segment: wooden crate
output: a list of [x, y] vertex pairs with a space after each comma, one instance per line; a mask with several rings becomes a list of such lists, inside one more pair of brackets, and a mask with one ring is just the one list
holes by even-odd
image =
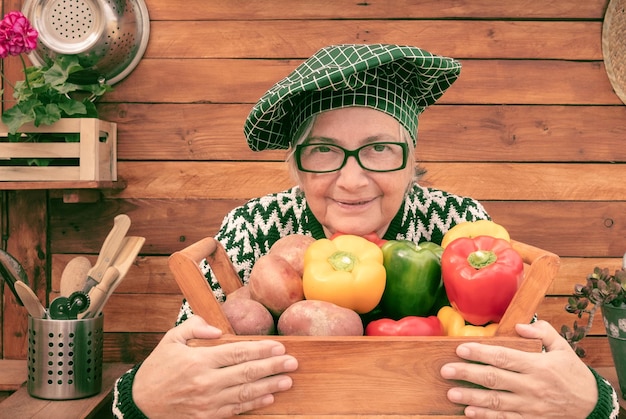
[[[35, 158], [70, 159], [77, 159], [78, 163], [74, 165], [44, 166], [0, 166], [0, 181], [117, 181], [117, 124], [94, 118], [65, 118], [52, 125], [35, 127], [32, 123], [24, 125], [19, 132], [28, 133], [78, 133], [80, 137], [79, 142], [54, 142], [40, 143], [0, 142], [0, 160]], [[0, 124], [0, 137], [6, 137], [8, 131], [5, 125]]]
[[[504, 346], [526, 351], [540, 352], [542, 348], [541, 341], [521, 338], [514, 331], [514, 324], [530, 322], [537, 307], [558, 271], [559, 256], [513, 240], [513, 245], [523, 258], [525, 265], [525, 278], [513, 299], [493, 337], [326, 337], [272, 336], [268, 337], [284, 343], [288, 353], [296, 357], [299, 363], [298, 370], [290, 374], [295, 384], [287, 392], [275, 394], [275, 403], [270, 406], [247, 413], [247, 416], [267, 419], [292, 417], [299, 418], [394, 418], [447, 417], [462, 416], [463, 406], [449, 402], [446, 396], [447, 389], [459, 384], [440, 377], [439, 370], [445, 363], [459, 361], [454, 349], [461, 343], [471, 341]], [[212, 238], [206, 238], [170, 256], [169, 265], [179, 286], [195, 312], [226, 333], [222, 338], [213, 340], [198, 339], [188, 342], [192, 346], [212, 346], [236, 341], [266, 339], [267, 336], [235, 336], [199, 267], [199, 261], [206, 258], [227, 295], [242, 285], [221, 245]]]

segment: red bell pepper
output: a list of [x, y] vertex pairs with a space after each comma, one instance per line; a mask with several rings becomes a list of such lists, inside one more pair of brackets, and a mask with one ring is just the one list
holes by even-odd
[[443, 282], [450, 303], [463, 317], [469, 323], [475, 325], [483, 325], [489, 322], [499, 323], [524, 276], [523, 261], [517, 250], [513, 249], [508, 241], [490, 236], [479, 236], [474, 238], [464, 237], [458, 238], [448, 244], [443, 253], [441, 261]]
[[408, 316], [396, 321], [392, 319], [386, 318], [372, 321], [366, 326], [365, 335], [370, 336], [444, 336], [443, 327], [440, 319], [436, 316], [423, 317], [413, 316]]

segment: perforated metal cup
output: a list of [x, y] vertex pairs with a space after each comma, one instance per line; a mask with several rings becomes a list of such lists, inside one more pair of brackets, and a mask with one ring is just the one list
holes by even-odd
[[29, 394], [34, 397], [52, 400], [66, 400], [82, 398], [97, 394], [101, 391], [102, 383], [103, 337], [103, 316], [94, 318], [75, 320], [58, 320], [29, 318], [28, 339], [28, 382], [27, 386]]

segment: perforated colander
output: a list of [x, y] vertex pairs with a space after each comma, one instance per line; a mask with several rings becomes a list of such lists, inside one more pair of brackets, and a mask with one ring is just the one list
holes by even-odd
[[149, 35], [149, 18], [147, 8], [143, 0], [26, 0], [22, 11], [39, 33], [38, 47], [29, 56], [34, 65], [42, 65], [47, 58], [53, 58], [58, 54], [78, 56], [82, 65], [90, 69], [86, 82], [95, 83], [101, 78], [110, 84], [115, 84], [132, 72], [141, 59], [147, 46]]

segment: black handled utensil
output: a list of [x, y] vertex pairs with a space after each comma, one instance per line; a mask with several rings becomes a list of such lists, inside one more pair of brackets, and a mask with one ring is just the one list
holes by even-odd
[[7, 284], [14, 295], [18, 304], [23, 306], [24, 304], [15, 288], [15, 283], [18, 281], [24, 282], [28, 286], [28, 278], [21, 264], [11, 255], [7, 252], [0, 249], [0, 275]]

